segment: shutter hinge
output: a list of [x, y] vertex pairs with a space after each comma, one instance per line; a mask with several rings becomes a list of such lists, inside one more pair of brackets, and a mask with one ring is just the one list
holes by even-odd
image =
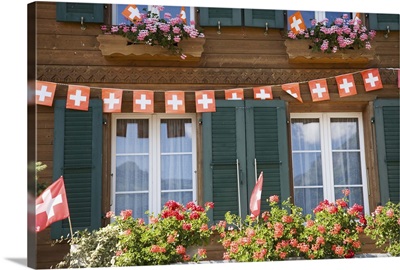
[[375, 123], [375, 118], [373, 116], [370, 121], [372, 125], [373, 124]]
[[102, 125], [107, 125], [107, 120], [105, 119], [103, 119], [102, 123], [104, 124]]

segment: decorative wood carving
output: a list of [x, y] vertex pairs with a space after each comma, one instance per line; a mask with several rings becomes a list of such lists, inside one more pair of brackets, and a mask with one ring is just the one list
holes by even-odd
[[182, 49], [183, 54], [187, 56], [186, 59], [182, 59], [179, 55], [173, 54], [166, 49], [160, 46], [152, 46], [144, 44], [132, 44], [125, 38], [119, 35], [103, 35], [96, 36], [100, 44], [99, 48], [104, 56], [108, 58], [120, 59], [122, 58], [127, 59], [148, 60], [167, 61], [171, 60], [176, 61], [199, 61], [203, 51], [203, 46], [205, 42], [205, 38], [195, 38], [185, 39], [178, 43], [178, 47]]

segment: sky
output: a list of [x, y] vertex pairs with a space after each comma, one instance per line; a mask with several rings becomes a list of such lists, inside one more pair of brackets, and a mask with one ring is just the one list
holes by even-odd
[[[3, 118], [1, 130], [0, 150], [4, 158], [0, 161], [2, 174], [0, 178], [4, 184], [0, 203], [3, 209], [3, 215], [1, 221], [0, 236], [2, 248], [0, 259], [0, 269], [26, 269], [27, 247], [26, 241], [27, 231], [27, 221], [26, 216], [27, 206], [27, 134], [32, 131], [27, 130], [27, 38], [27, 4], [33, 1], [19, 0], [6, 2], [2, 5], [5, 9], [0, 17], [3, 33], [1, 44], [2, 60], [3, 67], [0, 77], [3, 86], [0, 91], [2, 95], [1, 114]], [[399, 0], [383, 0], [379, 1], [365, 0], [308, 1], [290, 0], [278, 0], [262, 1], [258, 0], [234, 1], [210, 0], [168, 0], [138, 1], [134, 2], [128, 1], [89, 1], [76, 0], [68, 2], [116, 3], [139, 4], [179, 5], [250, 8], [285, 9], [340, 11], [350, 10], [361, 12], [392, 13], [399, 13], [399, 8], [394, 5]], [[324, 268], [331, 269], [350, 268], [367, 269], [372, 269], [381, 267], [387, 263], [399, 266], [400, 260], [392, 258], [389, 260], [383, 259], [337, 260], [333, 263], [325, 260], [312, 262], [296, 262], [296, 269], [319, 269]], [[216, 264], [212, 265], [192, 265], [184, 269], [210, 269], [242, 269], [246, 264]], [[271, 262], [280, 269], [293, 269], [293, 264], [285, 263]], [[168, 267], [154, 267], [154, 269], [173, 269]], [[153, 267], [146, 267], [143, 269], [153, 269]], [[256, 264], [250, 264], [251, 267]]]

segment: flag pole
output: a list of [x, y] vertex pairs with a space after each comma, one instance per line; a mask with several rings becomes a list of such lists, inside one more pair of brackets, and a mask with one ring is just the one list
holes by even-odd
[[71, 236], [71, 240], [73, 238], [73, 234], [71, 220], [69, 215], [68, 218], [70, 228]]

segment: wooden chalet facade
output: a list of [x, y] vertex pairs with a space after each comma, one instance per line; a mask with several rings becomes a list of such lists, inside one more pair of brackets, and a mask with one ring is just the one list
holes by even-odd
[[[238, 22], [222, 22], [219, 28], [212, 17], [203, 18], [209, 10], [205, 8], [194, 8], [195, 24], [204, 30], [205, 38], [188, 47], [188, 58], [184, 60], [155, 52], [155, 55], [126, 52], [125, 44], [102, 34], [101, 25], [111, 23], [113, 5], [101, 4], [102, 22], [86, 22], [82, 28], [80, 22], [70, 22], [58, 19], [59, 3], [47, 2], [34, 2], [28, 8], [35, 11], [36, 33], [36, 80], [58, 83], [53, 106], [37, 106], [36, 142], [37, 159], [49, 167], [38, 175], [41, 182], [51, 183], [63, 173], [70, 204], [73, 229], [94, 229], [108, 224], [104, 216], [116, 204], [115, 175], [117, 123], [135, 121], [137, 115], [132, 112], [132, 91], [123, 91], [122, 111], [120, 115], [102, 112], [101, 88], [109, 88], [154, 91], [155, 106], [153, 115], [139, 115], [138, 120], [163, 121], [169, 117], [165, 112], [164, 92], [172, 90], [186, 91], [186, 113], [181, 117], [191, 123], [193, 133], [192, 148], [194, 185], [189, 188], [197, 202], [214, 201], [215, 207], [211, 219], [215, 221], [222, 218], [226, 211], [248, 213], [248, 201], [258, 173], [264, 170], [263, 206], [268, 196], [275, 194], [284, 199], [295, 194], [294, 173], [297, 153], [293, 145], [293, 123], [309, 123], [303, 119], [319, 119], [321, 123], [332, 116], [340, 120], [349, 116], [356, 121], [361, 140], [359, 144], [362, 167], [362, 178], [359, 187], [371, 212], [377, 205], [389, 200], [399, 202], [400, 192], [399, 175], [399, 92], [397, 68], [399, 68], [399, 15], [391, 16], [396, 20], [387, 37], [386, 25], [379, 29], [379, 15], [362, 14], [368, 28], [377, 30], [371, 54], [365, 57], [356, 56], [343, 61], [324, 57], [318, 60], [289, 57], [285, 43], [287, 13], [282, 11], [282, 24], [269, 23], [268, 32], [264, 26], [244, 25], [249, 10], [239, 10], [239, 15], [246, 18]], [[37, 268], [48, 268], [60, 261], [69, 249], [67, 245], [51, 245], [53, 240], [68, 232], [68, 223], [59, 222], [37, 234]], [[91, 90], [88, 112], [68, 110], [65, 106], [68, 85], [89, 86]], [[194, 92], [199, 90], [215, 90], [217, 112], [213, 113], [196, 113]], [[327, 77], [330, 101], [312, 102], [307, 82]], [[334, 76], [353, 73], [357, 89], [357, 95], [340, 98]], [[384, 89], [366, 92], [360, 72], [378, 67]], [[273, 100], [253, 100], [253, 87], [272, 85]], [[303, 104], [281, 89], [281, 85], [299, 81]], [[244, 101], [226, 101], [222, 89], [244, 88]], [[373, 244], [367, 242], [366, 250], [373, 251]]]

